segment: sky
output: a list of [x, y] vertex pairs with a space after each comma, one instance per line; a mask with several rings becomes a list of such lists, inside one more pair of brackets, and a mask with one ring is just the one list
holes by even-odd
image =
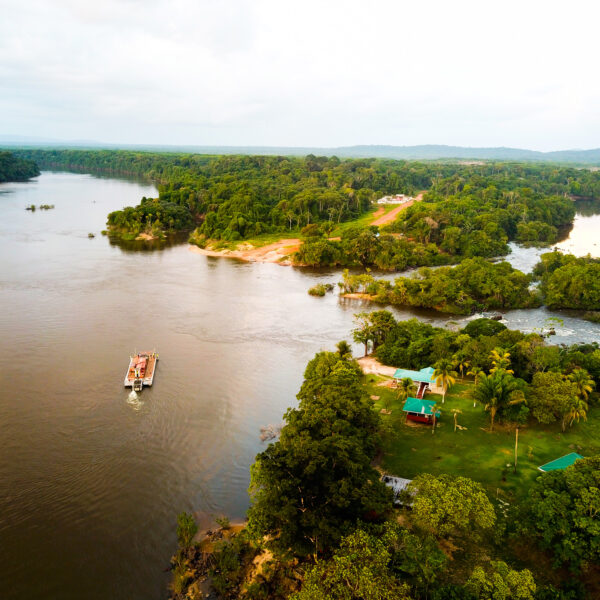
[[600, 6], [596, 1], [512, 0], [493, 1], [371, 0], [213, 0], [0, 0], [0, 135], [127, 144], [279, 146], [335, 147], [361, 144], [414, 145], [506, 146], [542, 150], [600, 147], [600, 87], [597, 34]]

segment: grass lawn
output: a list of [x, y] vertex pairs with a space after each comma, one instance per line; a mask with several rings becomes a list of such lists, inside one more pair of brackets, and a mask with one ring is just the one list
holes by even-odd
[[[331, 234], [332, 237], [340, 237], [344, 231], [355, 226], [366, 227], [370, 225], [374, 219], [374, 213], [382, 207], [377, 205], [372, 207], [368, 212], [366, 212], [357, 219], [345, 222], [339, 223]], [[398, 205], [383, 205], [383, 212], [376, 217], [378, 218], [388, 213], [392, 210], [398, 207]]]
[[[437, 402], [442, 414], [434, 435], [431, 427], [424, 424], [406, 424], [401, 402], [396, 399], [396, 391], [375, 384], [385, 378], [368, 375], [366, 386], [369, 394], [381, 397], [375, 403], [377, 410], [383, 409], [387, 398], [392, 414], [381, 416], [390, 423], [392, 432], [385, 441], [381, 466], [388, 473], [410, 479], [421, 473], [461, 475], [481, 482], [490, 493], [518, 497], [526, 494], [532, 482], [541, 474], [537, 467], [573, 451], [588, 457], [600, 453], [600, 407], [590, 407], [587, 422], [575, 423], [563, 434], [558, 423], [543, 427], [533, 420], [528, 426], [519, 428], [518, 462], [517, 473], [513, 472], [515, 440], [515, 428], [496, 423], [494, 432], [489, 433], [489, 415], [479, 404], [475, 407], [468, 395], [473, 383], [457, 383], [446, 396], [445, 404], [441, 404], [441, 396], [431, 394], [426, 397]], [[467, 429], [454, 431], [453, 407], [462, 410], [457, 423]]]

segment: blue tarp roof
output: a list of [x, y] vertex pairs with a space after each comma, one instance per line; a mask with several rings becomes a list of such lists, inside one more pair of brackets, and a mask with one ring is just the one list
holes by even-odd
[[394, 375], [394, 379], [402, 379], [409, 378], [417, 382], [434, 383], [435, 380], [433, 375], [434, 373], [434, 367], [428, 367], [420, 370], [421, 371], [416, 371], [404, 369], [397, 369]]
[[572, 465], [576, 460], [584, 458], [584, 457], [576, 453], [570, 453], [555, 460], [538, 467], [539, 470], [545, 472], [556, 470], [564, 469]]
[[[433, 415], [432, 410], [435, 403], [434, 401], [409, 397], [406, 401], [403, 407], [403, 411], [413, 413], [421, 414], [426, 416], [429, 415]], [[436, 410], [436, 417], [441, 415], [440, 411]]]

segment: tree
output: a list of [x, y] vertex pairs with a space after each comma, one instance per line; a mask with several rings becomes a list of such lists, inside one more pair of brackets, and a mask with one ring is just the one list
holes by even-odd
[[353, 338], [355, 342], [364, 344], [365, 350], [365, 358], [368, 354], [368, 343], [373, 340], [373, 327], [370, 321], [368, 313], [362, 312], [354, 315], [354, 319], [357, 325], [357, 326], [352, 332]]
[[580, 412], [583, 407], [581, 403], [582, 399], [578, 395], [577, 385], [562, 374], [557, 372], [539, 372], [534, 375], [529, 391], [528, 400], [533, 416], [541, 423], [550, 423], [560, 419], [563, 432], [567, 425], [575, 419], [574, 411]]
[[434, 366], [435, 370], [434, 371], [433, 376], [437, 385], [442, 387], [443, 391], [442, 396], [442, 403], [444, 403], [447, 389], [455, 383], [457, 375], [456, 371], [453, 370], [453, 362], [447, 359], [440, 359]]
[[183, 512], [177, 516], [177, 537], [180, 548], [184, 549], [190, 547], [194, 537], [198, 531], [198, 527], [193, 516], [193, 515]]
[[471, 320], [463, 329], [462, 332], [473, 338], [478, 338], [482, 336], [488, 337], [496, 335], [507, 328], [504, 324], [492, 319], [482, 318]]
[[417, 388], [415, 384], [411, 378], [404, 378], [398, 383], [397, 394], [397, 399], [400, 401], [404, 401], [416, 393]]
[[435, 401], [431, 407], [432, 415], [432, 436], [435, 432], [436, 425], [437, 421], [437, 417], [439, 411], [440, 412], [437, 406], [437, 402], [436, 404]]
[[521, 528], [523, 534], [536, 537], [542, 547], [552, 551], [557, 563], [566, 563], [574, 570], [585, 569], [600, 561], [600, 540], [599, 527], [600, 505], [600, 455], [578, 460], [573, 465], [563, 470], [550, 471], [537, 478], [530, 491], [525, 513]]
[[532, 574], [527, 568], [521, 571], [514, 570], [502, 561], [491, 561], [487, 570], [480, 566], [476, 567], [464, 587], [473, 594], [479, 600], [534, 600], [537, 587]]
[[595, 385], [594, 381], [586, 370], [582, 368], [577, 368], [568, 375], [569, 380], [575, 384], [578, 396], [584, 400], [587, 400], [589, 393], [591, 393]]
[[375, 519], [391, 506], [391, 491], [381, 481], [371, 463], [378, 448], [380, 420], [360, 383], [360, 373], [353, 361], [341, 360], [337, 353], [321, 352], [308, 363], [305, 373], [305, 379], [298, 395], [299, 407], [287, 411], [280, 438], [259, 455], [251, 469], [249, 529], [256, 536], [270, 535], [272, 549], [284, 553], [289, 551], [298, 556], [316, 555], [324, 549], [334, 546], [351, 525], [364, 518]]
[[336, 345], [337, 351], [341, 359], [347, 359], [352, 357], [352, 349], [349, 343], [344, 340], [340, 340]]
[[385, 340], [390, 331], [395, 327], [396, 322], [392, 314], [388, 310], [372, 311], [368, 316], [371, 326], [371, 332], [373, 343], [373, 350], [375, 351], [379, 345], [381, 345]]
[[329, 560], [320, 562], [307, 570], [301, 591], [291, 596], [289, 600], [409, 600], [409, 587], [395, 578], [389, 567], [391, 556], [384, 541], [359, 529], [343, 539], [340, 546]]
[[460, 409], [454, 408], [453, 407], [452, 411], [454, 418], [454, 431], [455, 433], [458, 426], [457, 419], [458, 414], [462, 414], [462, 412]]
[[440, 538], [452, 536], [466, 536], [477, 537], [480, 532], [492, 528], [496, 520], [494, 509], [481, 485], [465, 477], [452, 477], [448, 475], [442, 475], [437, 477], [427, 474], [423, 474], [414, 479], [409, 486], [412, 491], [416, 493], [412, 509], [413, 520], [420, 529]]
[[[581, 417], [585, 422], [587, 419], [588, 404], [583, 398], [577, 397], [570, 406], [567, 412], [564, 417], [564, 422], [568, 423], [569, 427], [571, 427], [575, 419], [578, 423]], [[565, 428], [563, 424], [563, 432]]]
[[507, 368], [511, 365], [510, 357], [510, 353], [501, 348], [495, 348], [490, 354], [490, 358], [492, 362], [493, 366], [490, 370], [490, 373], [493, 373], [499, 370], [501, 370], [514, 375], [514, 371]]
[[470, 366], [470, 361], [463, 356], [455, 355], [453, 358], [453, 366], [458, 369], [461, 375], [461, 380], [465, 381], [464, 380], [464, 370]]
[[473, 398], [484, 406], [485, 410], [489, 412], [491, 421], [490, 431], [493, 431], [496, 413], [509, 407], [526, 401], [522, 391], [520, 382], [509, 373], [502, 370], [498, 370], [488, 376], [484, 373], [480, 373], [478, 382], [472, 392]]

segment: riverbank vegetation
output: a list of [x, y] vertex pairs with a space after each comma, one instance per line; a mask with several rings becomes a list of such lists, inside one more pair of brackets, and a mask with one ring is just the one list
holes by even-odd
[[15, 156], [13, 153], [6, 151], [0, 151], [0, 183], [7, 182], [17, 182], [26, 181], [41, 174], [35, 161]]
[[463, 259], [459, 266], [434, 269], [422, 268], [409, 277], [397, 277], [393, 283], [384, 279], [378, 280], [369, 275], [352, 275], [345, 271], [340, 286], [344, 293], [362, 292], [368, 294], [374, 301], [386, 304], [434, 309], [438, 311], [455, 314], [470, 314], [477, 311], [495, 309], [528, 308], [541, 305], [539, 294], [529, 289], [531, 278], [513, 267], [505, 261], [494, 263], [482, 258]]
[[19, 156], [36, 160], [43, 167], [139, 176], [155, 180], [159, 190], [159, 197], [111, 216], [109, 225], [118, 235], [131, 237], [138, 232], [195, 230], [194, 239], [236, 241], [268, 233], [288, 234], [310, 224], [330, 222], [336, 226], [356, 220], [359, 233], [344, 235], [345, 229], [339, 231], [344, 239], [356, 238], [368, 224], [359, 219], [379, 196], [401, 192], [414, 196], [419, 190], [428, 190], [423, 199], [400, 212], [396, 221], [381, 228], [383, 233], [396, 234], [381, 239], [368, 235], [359, 241], [338, 244], [333, 240], [308, 239], [299, 261], [311, 265], [360, 265], [391, 269], [451, 263], [465, 257], [502, 255], [508, 253], [506, 242], [512, 240], [535, 244], [546, 244], [555, 241], [559, 231], [571, 224], [574, 212], [572, 197], [600, 198], [600, 173], [589, 170], [538, 164], [494, 163], [477, 164], [359, 159], [341, 160], [335, 157], [227, 156], [99, 150], [18, 150]]
[[[177, 230], [187, 230], [197, 226], [196, 235], [215, 240], [236, 241], [271, 232], [287, 233], [313, 223], [326, 221], [338, 223], [354, 219], [367, 210], [376, 196], [393, 193], [400, 189], [410, 193], [429, 187], [433, 173], [448, 173], [455, 170], [450, 166], [374, 159], [340, 160], [335, 157], [316, 157], [312, 155], [302, 158], [275, 156], [213, 156], [186, 154], [119, 151], [50, 150], [22, 150], [20, 154], [37, 159], [42, 166], [141, 176], [155, 180], [159, 190], [159, 198], [143, 201], [139, 206], [114, 213], [109, 217], [109, 228], [121, 236], [158, 228]], [[175, 213], [175, 206], [184, 212]]]
[[572, 255], [555, 251], [541, 255], [539, 263], [535, 266], [533, 274], [540, 282], [540, 290], [543, 295], [545, 304], [552, 309], [566, 308], [593, 311], [600, 309], [600, 259], [589, 257], [576, 257]]
[[[279, 438], [258, 455], [253, 465], [247, 526], [236, 533], [213, 533], [193, 551], [179, 552], [173, 565], [190, 575], [172, 598], [195, 598], [197, 580], [208, 578], [220, 598], [328, 599], [485, 600], [494, 599], [565, 600], [595, 598], [599, 565], [597, 490], [600, 485], [600, 416], [594, 389], [600, 378], [599, 345], [551, 346], [540, 333], [525, 334], [488, 319], [473, 320], [461, 331], [450, 331], [413, 320], [397, 322], [387, 310], [357, 315], [357, 334], [383, 363], [416, 369], [431, 365], [441, 374], [444, 360], [459, 373], [445, 398], [430, 395], [441, 415], [434, 425], [406, 424], [402, 407], [404, 397], [387, 376], [363, 375], [346, 342], [338, 344], [337, 352], [319, 352], [307, 367], [296, 407], [288, 410]], [[401, 507], [394, 507], [391, 491], [380, 479], [380, 472], [412, 479]], [[587, 457], [562, 471], [540, 474], [537, 466], [575, 450]], [[583, 407], [577, 398], [588, 405], [578, 421], [565, 407], [573, 400], [576, 411]], [[514, 445], [517, 426], [520, 446]]]

